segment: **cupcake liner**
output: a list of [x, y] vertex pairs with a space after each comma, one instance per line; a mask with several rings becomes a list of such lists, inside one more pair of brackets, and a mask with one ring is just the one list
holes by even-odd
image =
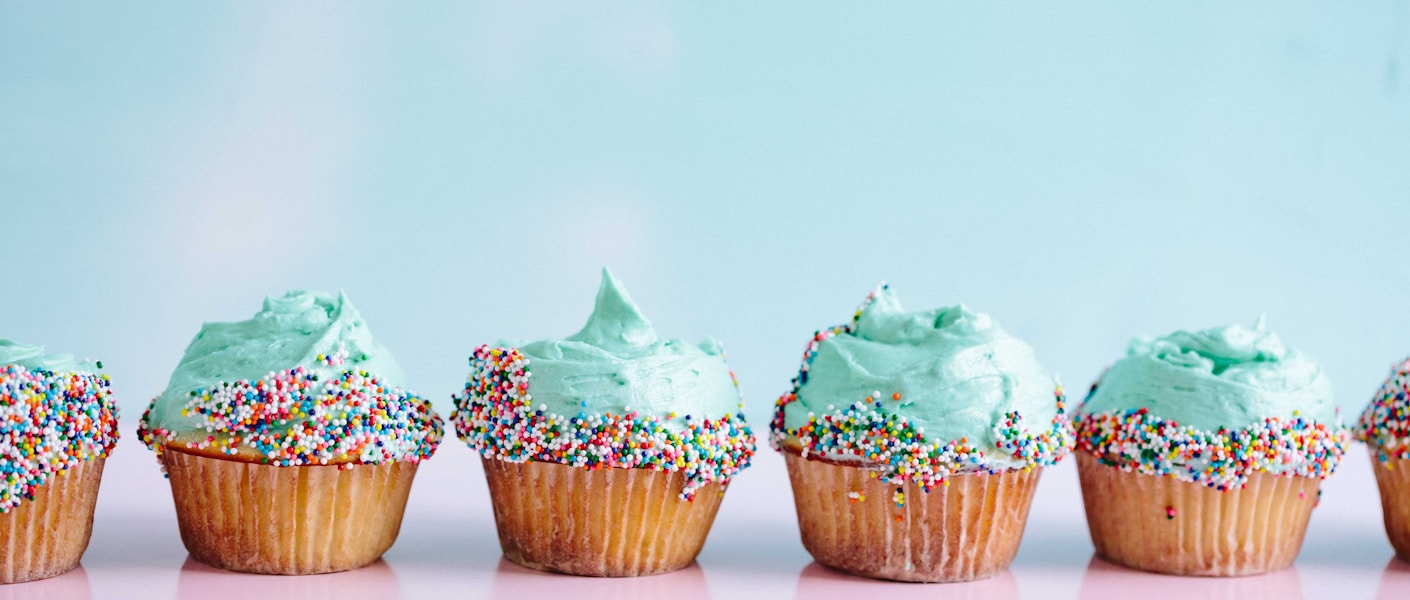
[[[861, 466], [807, 458], [786, 449], [784, 453], [794, 494], [803, 544], [818, 563], [846, 572], [872, 578], [919, 582], [961, 582], [991, 577], [1007, 568], [1017, 552], [1041, 469], [1010, 470], [995, 474], [980, 473], [957, 475], [927, 492], [912, 482], [898, 485], [878, 479], [874, 470]], [[904, 495], [898, 503], [897, 491]]]
[[94, 511], [105, 459], [94, 458], [79, 463], [54, 475], [44, 484], [35, 488], [33, 499], [25, 501], [0, 516], [0, 583], [9, 584], [53, 577], [70, 571], [77, 567], [90, 539]]
[[1127, 472], [1099, 463], [1097, 457], [1085, 452], [1077, 452], [1079, 475], [1090, 532], [1098, 555], [1109, 561], [1135, 569], [1181, 575], [1224, 576], [1254, 575], [1289, 567], [1299, 552], [1311, 512], [1317, 503], [1320, 479], [1259, 473], [1252, 474], [1243, 488], [1224, 491], [1170, 477]]
[[1392, 459], [1383, 463], [1378, 457], [1383, 453], [1379, 448], [1372, 446], [1370, 452], [1381, 500], [1385, 528], [1389, 539], [1396, 553], [1401, 559], [1410, 561], [1410, 460], [1402, 459]]
[[587, 468], [536, 461], [517, 463], [484, 457], [484, 465], [502, 550], [507, 560], [528, 568], [578, 575], [616, 577], [648, 575], [678, 570], [691, 564], [703, 546], [726, 489], [719, 483], [708, 484], [698, 490], [691, 501], [679, 497], [687, 479], [683, 473], [636, 468]]
[[282, 467], [190, 454], [169, 446], [162, 456], [169, 475], [182, 539], [191, 556], [204, 564], [233, 571], [270, 574], [310, 574], [342, 571], [365, 566], [377, 560], [395, 541], [417, 466], [406, 461], [341, 469], [336, 466], [300, 466]]

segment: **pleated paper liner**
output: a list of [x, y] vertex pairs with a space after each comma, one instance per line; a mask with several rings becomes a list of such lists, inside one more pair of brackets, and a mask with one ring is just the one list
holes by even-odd
[[[915, 582], [961, 582], [991, 577], [1007, 568], [1017, 552], [1041, 469], [957, 475], [927, 492], [912, 482], [899, 485], [881, 481], [872, 469], [802, 456], [798, 452], [785, 449], [784, 453], [793, 489], [803, 544], [817, 562], [832, 568], [864, 577]], [[896, 491], [904, 494], [903, 502], [897, 502]]]
[[1410, 460], [1394, 459], [1384, 463], [1378, 459], [1382, 451], [1376, 447], [1370, 447], [1371, 460], [1373, 464], [1381, 500], [1385, 528], [1389, 539], [1396, 553], [1401, 559], [1410, 561]]
[[1320, 479], [1255, 473], [1243, 488], [1224, 491], [1170, 477], [1139, 474], [1100, 464], [1094, 455], [1076, 451], [1081, 486], [1090, 532], [1098, 555], [1114, 563], [1141, 570], [1181, 575], [1238, 576], [1261, 574], [1290, 566], [1299, 552], [1310, 516], [1318, 500]]
[[17, 583], [57, 576], [76, 568], [88, 544], [92, 529], [93, 515], [104, 464], [104, 458], [93, 458], [54, 475], [43, 485], [36, 487], [34, 499], [25, 501], [0, 516], [0, 583]]
[[168, 446], [163, 456], [173, 493], [182, 541], [193, 558], [210, 566], [241, 572], [288, 575], [325, 573], [355, 569], [376, 561], [395, 542], [417, 466], [405, 461], [340, 469], [336, 466], [273, 466], [237, 460], [202, 456]]
[[679, 570], [691, 564], [702, 549], [726, 489], [715, 482], [698, 489], [692, 501], [678, 497], [686, 482], [685, 474], [640, 468], [606, 468], [594, 469], [537, 461], [515, 463], [485, 457], [483, 461], [502, 550], [507, 560], [528, 568], [578, 575], [616, 577], [649, 575]]

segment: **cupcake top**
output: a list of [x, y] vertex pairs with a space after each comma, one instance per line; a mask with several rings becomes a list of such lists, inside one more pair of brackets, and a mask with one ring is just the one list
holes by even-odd
[[908, 313], [888, 286], [882, 285], [865, 300], [849, 324], [817, 332], [806, 348], [803, 365], [791, 391], [778, 400], [770, 439], [775, 447], [833, 461], [866, 463], [890, 482], [915, 481], [927, 489], [952, 475], [1052, 465], [1066, 454], [1071, 444], [1071, 427], [1065, 413], [1063, 395], [1058, 380], [1038, 363], [1030, 346], [1004, 332], [992, 318], [962, 305]]
[[719, 344], [710, 339], [698, 344], [660, 337], [615, 277], [605, 269], [593, 312], [582, 330], [566, 338], [540, 341], [521, 345], [506, 342], [478, 347], [470, 359], [471, 373], [463, 394], [454, 397], [457, 411], [452, 417], [460, 437], [486, 457], [515, 462], [532, 460], [586, 467], [642, 468], [683, 472], [689, 480], [681, 495], [689, 499], [703, 484], [724, 482], [748, 465], [754, 449], [754, 438], [744, 419], [739, 389]]
[[1260, 320], [1252, 329], [1236, 325], [1193, 332], [1179, 331], [1160, 338], [1139, 338], [1132, 341], [1126, 357], [1112, 365], [1096, 384], [1078, 413], [1078, 447], [1098, 454], [1103, 462], [1142, 473], [1168, 475], [1222, 489], [1241, 487], [1252, 472], [1323, 477], [1330, 475], [1344, 450], [1346, 437], [1327, 377], [1315, 361], [1285, 346]]
[[184, 354], [165, 391], [152, 402], [138, 431], [146, 443], [160, 454], [168, 445], [199, 454], [232, 457], [279, 466], [330, 464], [381, 463], [399, 460], [417, 462], [431, 456], [442, 434], [442, 423], [428, 401], [402, 389], [405, 374], [386, 348], [375, 342], [360, 314], [343, 295], [295, 291], [278, 298], [266, 298], [262, 310], [248, 321], [205, 323]]
[[0, 485], [0, 513], [4, 513], [33, 497], [36, 489], [56, 474], [89, 459], [107, 457], [118, 438], [118, 410], [111, 395], [109, 379], [95, 362], [75, 360], [71, 355], [45, 355], [43, 346], [30, 346], [0, 339], [0, 471], [6, 474]]
[[1377, 451], [1378, 460], [1385, 461], [1410, 458], [1410, 423], [1410, 358], [1392, 367], [1391, 375], [1361, 414], [1354, 428], [1355, 437]]

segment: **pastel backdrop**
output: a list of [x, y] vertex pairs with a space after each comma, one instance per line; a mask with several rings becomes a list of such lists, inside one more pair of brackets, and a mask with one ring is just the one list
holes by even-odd
[[[588, 314], [602, 265], [612, 267], [663, 334], [723, 340], [744, 388], [748, 416], [761, 432], [812, 331], [844, 320], [873, 286], [886, 279], [912, 309], [966, 302], [1030, 343], [1077, 398], [1134, 335], [1253, 321], [1262, 314], [1287, 343], [1321, 360], [1351, 420], [1398, 359], [1410, 354], [1410, 269], [1404, 243], [1410, 200], [1410, 3], [1394, 0], [1353, 4], [1258, 2], [876, 5], [503, 2], [398, 6], [369, 4], [0, 5], [0, 252], [9, 266], [0, 304], [0, 336], [103, 359], [123, 407], [123, 440], [103, 491], [92, 554], [132, 560], [130, 575], [90, 573], [90, 578], [136, 578], [182, 556], [172, 519], [150, 527], [162, 550], [148, 560], [108, 546], [133, 534], [125, 517], [166, 511], [171, 501], [154, 463], [131, 431], [203, 320], [247, 319], [265, 296], [299, 288], [345, 290], [421, 391], [448, 415], [473, 346], [503, 338], [534, 339], [576, 332]], [[707, 575], [734, 570], [787, 593], [807, 559], [799, 545], [780, 459], [762, 447], [755, 468], [739, 477], [701, 561]], [[483, 483], [473, 454], [451, 439], [418, 481], [402, 543], [388, 560], [495, 561]], [[1302, 574], [1366, 562], [1376, 574], [1388, 558], [1367, 457], [1355, 447], [1315, 513]], [[1020, 560], [1031, 572], [1085, 566], [1090, 553], [1071, 463], [1044, 478]], [[451, 558], [418, 542], [418, 536], [473, 549]]]

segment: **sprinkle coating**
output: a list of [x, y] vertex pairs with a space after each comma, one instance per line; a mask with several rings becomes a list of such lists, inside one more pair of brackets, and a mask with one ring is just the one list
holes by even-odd
[[1382, 462], [1410, 458], [1410, 423], [1410, 358], [1392, 367], [1392, 374], [1383, 384], [1371, 402], [1361, 414], [1352, 431], [1356, 438], [1377, 450], [1377, 459]]
[[556, 463], [590, 469], [609, 468], [641, 468], [685, 474], [687, 481], [679, 497], [690, 501], [701, 487], [716, 482], [727, 484], [734, 475], [749, 465], [755, 446], [754, 437], [742, 414], [730, 414], [718, 419], [684, 417], [688, 424], [676, 432], [666, 426], [666, 419], [631, 411], [624, 414], [580, 414], [572, 417], [548, 412], [545, 405], [534, 406], [529, 389], [529, 359], [515, 348], [477, 347], [469, 361], [471, 370], [464, 392], [453, 397], [456, 409], [451, 418], [459, 437], [484, 457], [513, 462], [535, 461]]
[[118, 410], [112, 397], [108, 375], [83, 372], [56, 372], [39, 369], [31, 370], [19, 365], [0, 366], [0, 473], [4, 476], [0, 489], [0, 513], [5, 513], [34, 497], [35, 491], [54, 476], [83, 461], [108, 457], [119, 436], [117, 428]]
[[[276, 466], [380, 464], [401, 460], [414, 463], [430, 458], [443, 436], [443, 422], [428, 401], [403, 390], [384, 386], [378, 377], [362, 370], [348, 370], [330, 380], [321, 380], [320, 375], [299, 367], [287, 371], [273, 372], [256, 381], [223, 382], [213, 388], [193, 391], [181, 411], [199, 417], [203, 436], [179, 436], [163, 428], [150, 428], [146, 414], [138, 431], [142, 441], [160, 455], [169, 444], [233, 456], [241, 456]], [[319, 358], [327, 365], [341, 365], [344, 357], [336, 355]]]
[[1224, 491], [1243, 488], [1251, 474], [1259, 472], [1324, 479], [1332, 474], [1345, 452], [1350, 437], [1344, 428], [1308, 421], [1300, 417], [1290, 419], [1268, 418], [1260, 423], [1238, 430], [1203, 431], [1152, 415], [1144, 408], [1111, 412], [1079, 415], [1076, 421], [1077, 449], [1094, 454], [1102, 464], [1141, 474], [1171, 477]]

